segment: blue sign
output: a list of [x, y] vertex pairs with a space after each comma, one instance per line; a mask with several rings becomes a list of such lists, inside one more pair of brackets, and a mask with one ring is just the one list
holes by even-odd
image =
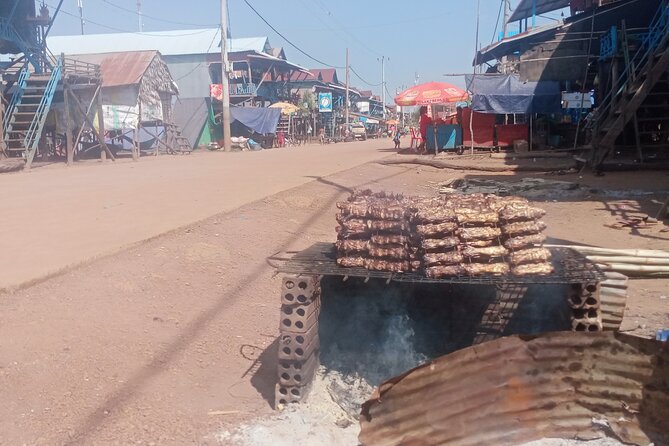
[[319, 93], [318, 106], [320, 112], [332, 112], [333, 108], [333, 100], [332, 93]]

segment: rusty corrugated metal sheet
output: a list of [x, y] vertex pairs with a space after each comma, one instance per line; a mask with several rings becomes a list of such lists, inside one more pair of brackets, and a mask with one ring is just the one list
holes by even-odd
[[514, 445], [543, 438], [571, 438], [592, 439], [606, 435], [592, 420], [605, 420], [624, 442], [638, 444], [663, 444], [659, 436], [669, 434], [669, 344], [611, 332], [585, 334], [564, 332], [535, 336], [513, 336], [470, 347], [442, 357], [381, 385], [371, 400], [363, 405], [360, 440], [363, 445], [394, 445], [411, 446], [446, 445], [470, 446], [491, 445]]
[[100, 65], [103, 82], [102, 87], [113, 87], [120, 86], [137, 85], [155, 57], [160, 54], [156, 51], [129, 51], [127, 52], [90, 54], [71, 56], [67, 56], [73, 59], [95, 64]]

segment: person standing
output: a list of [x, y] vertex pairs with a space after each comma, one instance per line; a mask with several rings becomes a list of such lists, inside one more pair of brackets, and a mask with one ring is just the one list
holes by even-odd
[[426, 148], [427, 132], [427, 127], [432, 123], [432, 119], [428, 115], [428, 111], [427, 106], [421, 106], [419, 110], [420, 110], [420, 116], [419, 123], [421, 139], [421, 142], [417, 149], [419, 153], [423, 153], [426, 151], [425, 146]]

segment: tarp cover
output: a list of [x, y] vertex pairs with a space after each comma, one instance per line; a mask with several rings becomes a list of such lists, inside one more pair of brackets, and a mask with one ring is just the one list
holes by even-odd
[[263, 134], [275, 133], [281, 114], [281, 110], [276, 108], [237, 107], [231, 107], [231, 120], [235, 121], [236, 120], [258, 133]]
[[561, 108], [561, 96], [559, 83], [547, 81], [533, 82], [521, 82], [517, 75], [493, 75], [488, 74], [484, 75], [466, 75], [465, 78], [468, 89], [472, 95], [472, 106], [475, 112], [502, 114], [549, 113], [558, 113]]
[[205, 98], [180, 98], [175, 104], [173, 108], [173, 121], [178, 126], [181, 131], [182, 136], [188, 139], [192, 147], [194, 147], [209, 116], [209, 107]]

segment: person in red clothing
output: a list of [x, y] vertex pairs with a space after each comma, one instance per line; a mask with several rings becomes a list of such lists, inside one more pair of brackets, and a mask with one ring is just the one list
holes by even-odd
[[426, 144], [427, 136], [427, 129], [428, 125], [432, 124], [432, 119], [427, 115], [428, 111], [427, 106], [420, 106], [420, 116], [419, 123], [421, 139], [422, 139], [420, 144], [417, 150], [424, 153]]

